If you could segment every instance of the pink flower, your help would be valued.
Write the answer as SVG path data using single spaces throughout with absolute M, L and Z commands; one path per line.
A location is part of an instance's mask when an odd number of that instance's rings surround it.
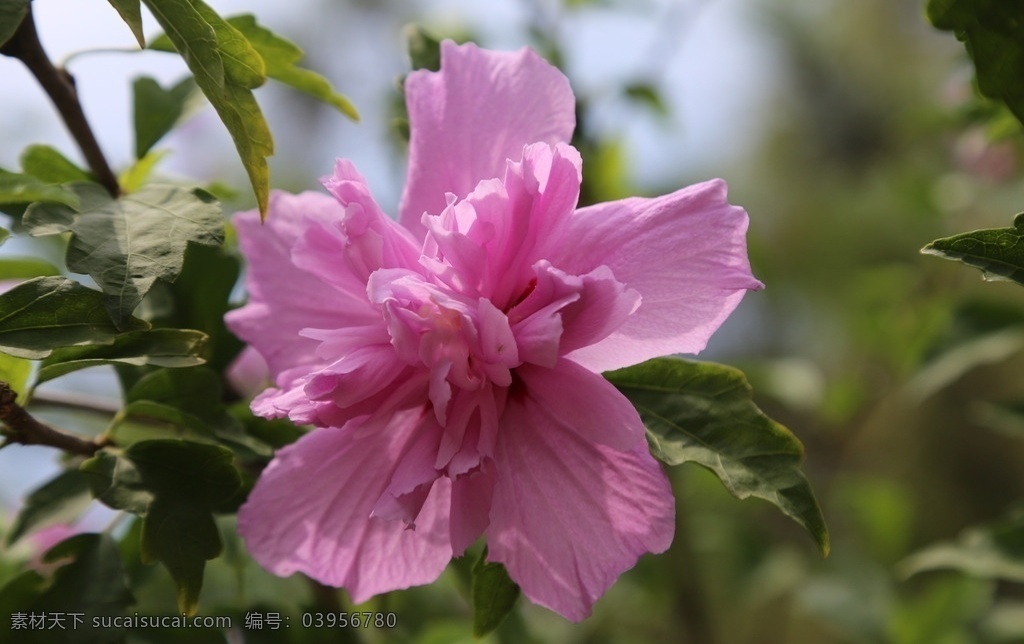
M 405 83 L 412 132 L 409 173 L 398 224 L 384 215 L 351 162 L 339 160 L 324 185 L 329 193 L 274 194 L 265 227 L 253 211 L 236 217 L 242 250 L 249 259 L 249 304 L 229 315 L 230 327 L 265 357 L 276 385 L 253 401 L 254 412 L 318 427 L 275 455 L 239 513 L 239 529 L 256 561 L 279 576 L 299 571 L 330 585 L 346 587 L 357 604 L 380 592 L 431 582 L 478 537 L 485 535 L 491 560 L 501 562 L 529 599 L 574 620 L 586 618 L 597 598 L 645 552 L 663 552 L 673 537 L 674 501 L 667 478 L 649 452 L 637 411 L 599 373 L 675 352 L 697 353 L 749 289 L 762 287 L 751 275 L 745 249 L 746 212 L 727 203 L 725 182 L 712 180 L 656 199 L 634 198 L 576 209 L 581 177 L 581 157 L 567 142 L 574 127 L 574 98 L 565 76 L 528 50 L 502 54 L 444 42 L 441 72 L 414 71 Z

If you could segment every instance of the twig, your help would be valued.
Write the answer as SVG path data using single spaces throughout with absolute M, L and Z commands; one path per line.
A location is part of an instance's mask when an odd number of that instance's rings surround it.
M 1 54 L 21 60 L 37 80 L 54 104 L 66 126 L 78 145 L 97 180 L 115 198 L 120 195 L 121 190 L 117 179 L 102 152 L 82 109 L 72 75 L 62 68 L 55 67 L 46 54 L 39 39 L 30 5 L 28 13 L 13 35 L 0 49 Z
M 0 381 L 0 422 L 7 427 L 3 432 L 6 438 L 4 445 L 14 443 L 26 445 L 45 445 L 61 449 L 69 453 L 87 456 L 91 456 L 105 445 L 104 444 L 87 440 L 58 430 L 43 423 L 32 416 L 16 402 L 17 395 L 6 382 Z

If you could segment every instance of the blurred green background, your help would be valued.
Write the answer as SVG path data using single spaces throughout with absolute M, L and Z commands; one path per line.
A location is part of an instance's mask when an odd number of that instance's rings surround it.
M 805 466 L 832 532 L 832 554 L 824 560 L 801 529 L 764 502 L 732 500 L 713 476 L 692 465 L 672 469 L 678 507 L 677 539 L 667 554 L 646 557 L 597 603 L 593 617 L 577 626 L 525 601 L 487 642 L 666 642 L 704 644 L 952 643 L 1024 642 L 1024 590 L 1006 560 L 1023 541 L 1010 525 L 995 555 L 976 527 L 1006 518 L 1024 497 L 1024 291 L 1009 282 L 983 282 L 975 270 L 918 253 L 931 240 L 974 228 L 1006 226 L 1024 205 L 1021 132 L 1012 120 L 974 95 L 970 63 L 960 42 L 928 25 L 920 0 L 752 0 L 688 2 L 521 1 L 515 15 L 525 18 L 504 32 L 450 3 L 307 2 L 319 21 L 381 21 L 395 39 L 376 43 L 382 58 L 396 60 L 402 47 L 396 26 L 411 19 L 437 34 L 505 48 L 528 44 L 566 67 L 580 100 L 577 144 L 584 156 L 585 201 L 602 201 L 638 194 L 661 194 L 714 175 L 728 179 L 731 200 L 751 213 L 749 244 L 754 271 L 768 289 L 748 296 L 702 357 L 733 364 L 748 373 L 759 406 L 801 438 L 808 452 Z M 373 599 L 365 610 L 396 612 L 396 629 L 298 633 L 296 617 L 319 600 L 301 580 L 275 580 L 244 558 L 227 522 L 227 556 L 210 564 L 200 612 L 242 618 L 245 606 L 292 615 L 291 641 L 473 642 L 460 563 L 453 565 L 438 584 Z M 734 132 L 716 149 L 680 124 L 693 105 L 679 101 L 663 59 L 681 52 L 704 16 L 726 4 L 741 23 L 714 55 L 753 36 L 762 60 L 749 105 L 723 111 L 719 128 Z M 268 114 L 282 149 L 274 161 L 276 187 L 304 189 L 329 167 L 322 156 L 357 156 L 342 135 L 329 152 L 299 153 L 311 134 L 289 136 L 287 121 L 316 124 L 334 115 L 304 98 L 270 95 Z M 345 49 L 348 63 L 334 62 L 342 43 L 297 18 L 282 32 L 311 51 L 310 65 L 335 77 L 342 92 L 351 90 L 337 71 L 378 51 Z M 605 26 L 594 36 L 610 61 L 619 52 L 644 51 L 634 71 L 602 76 L 601 66 L 579 61 L 577 27 L 594 21 Z M 377 186 L 401 174 L 402 145 L 385 115 L 359 126 L 385 157 Z M 197 631 L 139 634 L 137 641 L 281 641 L 280 632 L 267 630 L 230 634 Z M 163 568 L 146 568 L 137 610 L 173 612 L 173 593 Z M 975 571 L 931 570 L 912 554 L 962 537 L 979 549 L 949 559 Z M 716 57 L 688 51 L 688 69 L 713 76 L 732 70 Z M 644 44 L 632 41 L 614 25 L 653 20 L 664 19 Z M 3 551 L 0 571 L 17 569 L 30 552 Z M 374 95 L 383 114 L 398 98 L 387 88 Z M 183 157 L 205 154 L 185 132 Z M 400 183 L 381 202 L 396 203 Z M 651 140 L 669 150 L 651 153 Z M 365 115 L 376 109 L 356 100 Z

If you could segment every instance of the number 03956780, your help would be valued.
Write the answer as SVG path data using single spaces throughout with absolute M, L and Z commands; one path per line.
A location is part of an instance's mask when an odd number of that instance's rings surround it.
M 302 614 L 302 626 L 306 628 L 394 628 L 397 624 L 397 614 L 390 612 L 308 612 Z

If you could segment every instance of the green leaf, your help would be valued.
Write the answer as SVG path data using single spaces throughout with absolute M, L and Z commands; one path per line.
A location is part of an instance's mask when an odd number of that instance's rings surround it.
M 922 572 L 941 569 L 953 569 L 976 577 L 1024 582 L 1024 510 L 1016 510 L 1008 516 L 987 525 L 966 529 L 955 541 L 933 545 L 912 555 L 900 563 L 898 570 L 902 576 L 909 577 Z
M 49 146 L 37 144 L 28 146 L 21 154 L 20 161 L 23 171 L 47 183 L 57 184 L 92 181 L 93 177 L 87 172 L 76 165 L 65 157 L 57 150 Z
M 471 587 L 473 610 L 473 635 L 477 638 L 482 638 L 496 629 L 513 609 L 520 595 L 520 588 L 512 581 L 503 565 L 499 563 L 486 561 L 487 551 L 486 547 L 473 566 Z
M 1020 121 L 1024 123 L 1024 92 L 1020 80 L 1024 75 L 1024 7 L 1018 2 L 1003 0 L 930 0 L 927 9 L 928 17 L 937 28 L 952 31 L 960 41 L 964 42 L 967 50 L 974 62 L 978 88 L 983 95 L 993 99 L 1003 101 Z
M 4 45 L 11 37 L 20 25 L 28 11 L 30 0 L 0 0 L 0 46 Z
M 10 231 L 4 228 L 0 227 L 0 246 L 10 237 Z
M 741 499 L 752 497 L 767 500 L 808 530 L 824 555 L 829 552 L 829 538 L 822 514 L 808 482 L 799 467 L 803 456 L 803 446 L 789 430 L 764 415 L 751 399 L 751 389 L 742 372 L 728 366 L 671 358 L 662 358 L 604 374 L 636 407 L 648 431 L 648 437 L 654 456 L 671 465 L 694 462 L 712 471 L 732 494 Z
M 77 205 L 78 200 L 74 193 L 61 186 L 45 183 L 34 176 L 27 174 L 17 174 L 0 170 L 0 205 L 13 204 L 22 204 L 40 201 L 52 203 L 59 203 L 71 206 Z
M 47 357 L 55 347 L 110 344 L 120 331 L 107 313 L 103 294 L 63 277 L 41 277 L 26 281 L 0 295 L 0 352 L 24 358 L 39 359 Z M 129 317 L 122 325 L 124 331 L 148 329 L 148 323 Z
M 34 613 L 74 612 L 83 613 L 86 617 L 121 615 L 129 605 L 134 604 L 134 598 L 125 583 L 125 575 L 117 545 L 108 534 L 78 534 L 56 545 L 45 554 L 44 561 L 52 563 L 71 558 L 72 562 L 56 570 L 52 584 L 32 606 Z M 88 628 L 77 632 L 69 629 L 67 633 L 73 636 L 61 641 L 95 642 Z
M 186 116 L 188 108 L 196 94 L 196 84 L 194 78 L 188 77 L 166 90 L 150 77 L 139 77 L 133 83 L 133 107 L 135 134 L 135 155 L 137 159 L 143 159 L 151 148 Z
M 40 276 L 52 276 L 59 275 L 60 271 L 54 266 L 48 262 L 34 258 L 17 257 L 0 258 L 0 280 L 28 279 Z
M 168 37 L 150 42 L 151 49 L 167 49 L 168 43 L 182 55 L 198 86 L 211 103 L 229 131 L 251 182 L 261 214 L 265 215 L 269 200 L 269 168 L 265 158 L 273 154 L 273 142 L 268 126 L 250 89 L 260 83 L 260 72 L 264 71 L 262 59 L 240 33 L 199 0 L 144 0 Z
M 145 39 L 143 31 L 140 0 L 108 0 L 129 27 L 141 48 L 146 48 Z
M 408 26 L 404 31 L 407 50 L 413 70 L 426 69 L 432 71 L 440 71 L 440 40 L 420 26 L 414 24 Z
M 92 500 L 89 485 L 85 476 L 78 469 L 68 469 L 35 490 L 26 498 L 24 507 L 20 510 L 14 523 L 6 537 L 6 543 L 10 545 L 29 532 L 57 524 L 70 522 L 81 514 Z
M 958 261 L 981 270 L 985 280 L 1008 280 L 1024 285 L 1024 212 L 1015 216 L 1012 228 L 981 229 L 933 241 L 922 249 L 922 253 Z
M 135 443 L 119 456 L 106 449 L 82 464 L 95 495 L 110 506 L 146 516 L 142 527 L 142 556 L 144 561 L 160 561 L 167 567 L 178 588 L 178 605 L 181 612 L 194 613 L 202 583 L 205 561 L 218 556 L 221 550 L 221 540 L 212 516 L 212 509 L 234 497 L 241 485 L 241 476 L 234 466 L 232 453 L 223 447 L 175 440 L 157 440 Z
M 74 371 L 100 365 L 119 363 L 139 366 L 150 365 L 175 368 L 196 366 L 205 362 L 199 355 L 208 337 L 200 331 L 185 329 L 152 329 L 121 334 L 108 345 L 63 348 L 54 350 L 42 363 L 37 376 L 37 383 L 45 382 Z
M 139 159 L 119 175 L 118 182 L 124 192 L 129 193 L 135 192 L 144 186 L 148 181 L 154 169 L 167 154 L 168 150 L 162 150 L 158 151 L 151 151 L 143 157 Z
M 330 105 L 353 120 L 359 121 L 359 114 L 347 97 L 335 91 L 327 79 L 313 71 L 299 67 L 295 64 L 304 57 L 304 52 L 293 43 L 258 25 L 254 16 L 247 14 L 228 18 L 227 21 L 241 32 L 258 52 L 265 62 L 267 76 L 288 85 Z
M 33 364 L 30 360 L 0 353 L 0 381 L 7 383 L 17 394 L 16 402 L 23 407 L 27 401 L 33 372 Z
M 22 221 L 32 235 L 46 235 L 71 231 L 72 235 L 67 251 L 66 262 L 69 270 L 89 274 L 107 295 L 106 305 L 118 324 L 124 324 L 156 280 L 173 281 L 181 270 L 187 243 L 218 245 L 224 241 L 220 205 L 203 190 L 153 184 L 115 200 L 111 198 L 97 184 L 73 184 L 82 204 L 77 211 L 67 207 L 32 204 Z
M 626 86 L 623 91 L 626 97 L 648 107 L 653 113 L 659 117 L 664 118 L 669 115 L 669 111 L 662 97 L 661 93 L 655 85 L 649 83 L 637 82 Z
M 140 420 L 151 424 L 155 422 L 169 424 L 183 431 L 190 431 L 206 437 L 214 437 L 238 445 L 242 445 L 261 455 L 269 455 L 271 450 L 264 443 L 249 436 L 241 422 L 230 414 L 222 402 L 222 393 L 219 375 L 206 368 L 183 370 L 162 370 L 143 376 L 126 394 L 126 407 L 110 429 L 114 430 L 125 421 Z

